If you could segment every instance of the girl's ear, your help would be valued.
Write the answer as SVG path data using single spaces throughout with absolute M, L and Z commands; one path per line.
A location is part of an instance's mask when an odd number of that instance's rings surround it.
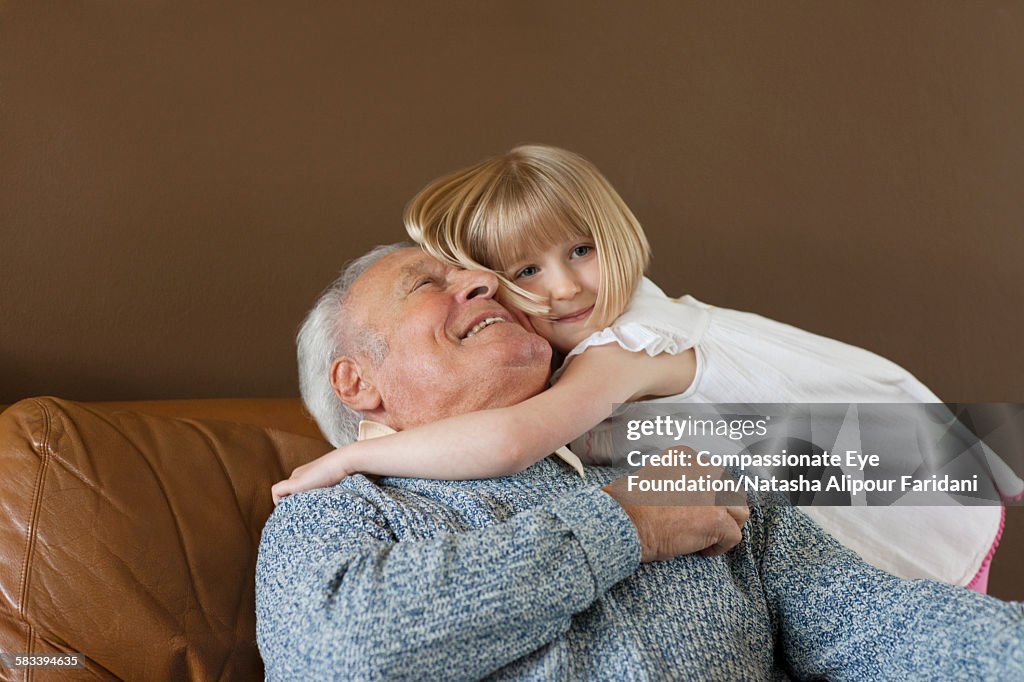
M 335 360 L 332 365 L 330 375 L 331 384 L 337 397 L 346 405 L 356 411 L 366 413 L 377 409 L 381 404 L 380 394 L 374 386 L 364 378 L 362 369 L 357 360 L 344 356 Z

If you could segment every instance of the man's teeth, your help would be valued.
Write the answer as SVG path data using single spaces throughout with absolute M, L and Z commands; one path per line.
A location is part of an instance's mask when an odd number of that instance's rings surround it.
M 467 333 L 465 338 L 471 337 L 489 325 L 506 321 L 502 318 L 498 317 L 490 317 L 478 323 Z

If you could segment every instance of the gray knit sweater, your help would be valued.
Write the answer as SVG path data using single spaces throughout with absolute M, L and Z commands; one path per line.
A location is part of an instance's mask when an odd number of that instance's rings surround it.
M 683 556 L 671 561 L 639 565 L 639 540 L 626 514 L 600 487 L 624 472 L 588 467 L 586 481 L 550 457 L 514 477 L 462 482 L 385 478 L 374 484 L 358 474 L 333 487 L 286 497 L 264 528 L 257 567 L 258 641 L 269 679 L 611 679 L 615 680 L 828 678 L 833 679 L 1024 679 L 1024 616 L 1020 607 L 939 583 L 900 580 L 867 566 L 793 508 L 751 502 L 751 515 L 741 544 L 722 557 Z

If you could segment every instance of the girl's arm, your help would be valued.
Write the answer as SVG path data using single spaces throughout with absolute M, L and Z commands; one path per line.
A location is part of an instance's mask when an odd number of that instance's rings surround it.
M 349 444 L 296 469 L 290 478 L 273 485 L 274 500 L 304 490 L 331 485 L 354 473 L 454 480 L 487 478 L 519 472 L 609 417 L 615 404 L 647 397 L 671 395 L 685 391 L 695 373 L 695 355 L 692 349 L 676 355 L 662 354 L 652 357 L 640 352 L 629 352 L 616 345 L 593 346 L 573 360 L 555 386 L 517 405 L 460 415 L 383 437 Z

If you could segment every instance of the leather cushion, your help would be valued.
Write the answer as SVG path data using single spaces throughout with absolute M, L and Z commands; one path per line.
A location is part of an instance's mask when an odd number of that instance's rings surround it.
M 0 652 L 82 652 L 88 659 L 83 677 L 135 679 L 253 679 L 263 676 L 255 641 L 254 568 L 261 529 L 273 508 L 269 486 L 295 467 L 331 449 L 324 441 L 264 427 L 219 421 L 161 417 L 113 407 L 98 408 L 52 398 L 32 398 L 12 405 L 0 418 Z M 68 671 L 35 671 L 32 679 L 67 679 Z M 26 671 L 7 669 L 0 674 L 21 675 Z

